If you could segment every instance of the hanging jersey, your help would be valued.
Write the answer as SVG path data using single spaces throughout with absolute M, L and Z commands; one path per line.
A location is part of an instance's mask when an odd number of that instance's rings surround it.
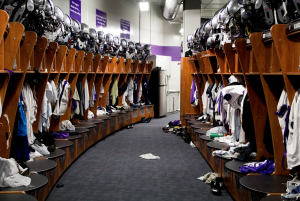
M 300 137 L 300 110 L 299 106 L 300 102 L 299 98 L 300 90 L 299 88 L 297 92 L 296 92 L 291 106 L 289 120 L 289 134 L 287 142 L 287 165 L 288 169 L 292 169 L 300 165 L 300 143 L 299 145 Z

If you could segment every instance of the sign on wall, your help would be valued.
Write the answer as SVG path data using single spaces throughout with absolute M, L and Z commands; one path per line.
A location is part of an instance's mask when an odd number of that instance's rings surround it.
M 121 31 L 120 38 L 129 39 L 130 39 L 130 21 L 129 21 L 122 19 L 120 21 L 120 25 Z
M 107 13 L 104 12 L 100 10 L 96 9 L 96 26 L 97 30 L 98 28 L 102 29 L 100 28 L 106 28 L 107 26 Z
M 70 0 L 70 16 L 72 19 L 76 19 L 77 20 L 81 23 L 81 0 Z

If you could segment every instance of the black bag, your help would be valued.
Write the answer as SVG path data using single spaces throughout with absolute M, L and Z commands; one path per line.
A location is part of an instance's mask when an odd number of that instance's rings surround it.
M 49 132 L 40 133 L 40 131 L 38 135 L 36 135 L 36 140 L 40 143 L 44 144 L 47 148 L 49 152 L 51 152 L 55 151 L 56 147 L 55 141 L 55 137 L 53 133 L 47 133 Z

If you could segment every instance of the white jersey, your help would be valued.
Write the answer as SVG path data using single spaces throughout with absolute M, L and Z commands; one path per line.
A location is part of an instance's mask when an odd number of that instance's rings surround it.
M 300 99 L 299 101 L 300 88 L 295 94 L 292 104 L 290 112 L 289 121 L 289 135 L 287 143 L 287 165 L 288 169 L 292 169 L 295 167 L 300 165 L 300 143 L 299 145 L 300 137 L 300 107 L 299 109 Z

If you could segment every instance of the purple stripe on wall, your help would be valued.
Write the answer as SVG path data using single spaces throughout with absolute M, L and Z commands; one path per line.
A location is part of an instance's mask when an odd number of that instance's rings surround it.
M 163 49 L 164 51 L 163 46 L 151 45 L 151 49 L 152 55 L 164 55 Z
M 172 61 L 180 61 L 181 57 L 181 47 L 179 46 L 165 46 L 151 45 L 151 49 L 152 55 L 170 56 L 172 57 Z
M 179 46 L 164 46 L 163 48 L 164 56 L 170 56 L 172 57 L 172 61 L 180 61 L 181 59 L 181 47 Z

